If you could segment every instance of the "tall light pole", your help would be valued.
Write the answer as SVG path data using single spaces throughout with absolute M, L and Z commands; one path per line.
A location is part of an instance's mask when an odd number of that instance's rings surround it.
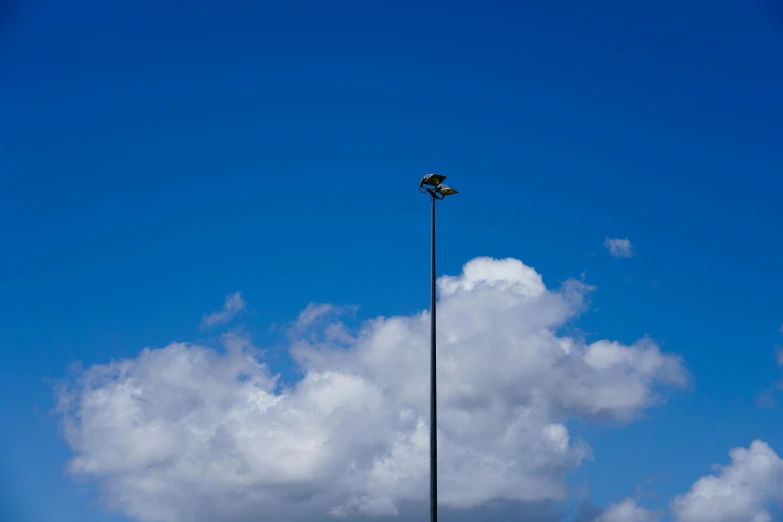
M 436 228 L 435 224 L 436 214 L 436 201 L 458 192 L 442 183 L 446 177 L 438 174 L 428 174 L 421 180 L 419 189 L 422 193 L 427 192 L 431 197 L 431 334 L 430 389 L 430 522 L 437 522 L 437 415 L 436 386 Z

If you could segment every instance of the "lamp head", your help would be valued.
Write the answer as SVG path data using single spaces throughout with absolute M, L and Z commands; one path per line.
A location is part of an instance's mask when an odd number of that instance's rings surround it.
M 435 191 L 442 195 L 443 197 L 456 194 L 459 193 L 454 189 L 443 184 L 439 184 L 435 189 Z
M 424 185 L 428 185 L 434 187 L 438 187 L 447 177 L 439 174 L 428 174 L 423 177 L 420 183 L 420 188 L 424 186 Z

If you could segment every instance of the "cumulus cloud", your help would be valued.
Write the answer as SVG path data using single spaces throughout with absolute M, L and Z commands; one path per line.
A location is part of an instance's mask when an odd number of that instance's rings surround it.
M 674 499 L 671 506 L 673 512 L 679 522 L 770 522 L 772 518 L 768 509 L 771 504 L 783 502 L 783 461 L 769 445 L 757 439 L 747 448 L 738 447 L 730 450 L 731 463 L 724 467 L 717 467 L 716 473 L 699 479 L 693 485 L 689 492 Z
M 609 250 L 610 255 L 616 258 L 629 258 L 633 256 L 633 247 L 628 238 L 611 238 L 607 237 L 604 242 L 604 246 Z
M 202 316 L 201 327 L 208 327 L 229 322 L 239 313 L 246 309 L 246 304 L 241 295 L 241 292 L 238 291 L 226 296 L 222 309 Z
M 628 498 L 619 503 L 610 505 L 608 509 L 595 519 L 595 522 L 658 522 L 661 518 L 654 512 L 646 509 L 637 505 L 633 499 Z
M 262 514 L 270 520 L 314 520 L 318 517 L 391 516 L 428 497 L 428 394 L 429 312 L 372 319 L 349 331 L 328 305 L 312 305 L 302 313 L 289 332 L 291 357 L 303 376 L 295 384 L 284 386 L 256 348 L 246 338 L 224 334 L 220 348 L 177 343 L 159 349 L 145 349 L 135 358 L 91 366 L 57 391 L 65 436 L 75 454 L 69 470 L 100 482 L 106 503 L 139 520 L 171 522 L 246 521 Z M 439 415 L 440 501 L 446 509 L 470 509 L 495 499 L 536 503 L 562 500 L 566 494 L 565 475 L 591 456 L 589 445 L 569 430 L 570 419 L 605 419 L 628 422 L 664 399 L 663 389 L 686 385 L 687 375 L 679 356 L 664 353 L 647 337 L 628 346 L 608 339 L 592 342 L 562 334 L 563 326 L 583 312 L 592 289 L 581 281 L 568 281 L 558 289 L 548 289 L 537 272 L 516 259 L 477 258 L 466 264 L 460 276 L 439 278 Z

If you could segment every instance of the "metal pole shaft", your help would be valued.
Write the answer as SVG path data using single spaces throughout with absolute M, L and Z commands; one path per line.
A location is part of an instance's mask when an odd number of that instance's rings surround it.
M 431 219 L 431 369 L 430 379 L 431 383 L 430 407 L 430 522 L 437 522 L 437 414 L 436 391 L 436 243 L 435 210 L 436 198 L 431 195 L 432 202 Z

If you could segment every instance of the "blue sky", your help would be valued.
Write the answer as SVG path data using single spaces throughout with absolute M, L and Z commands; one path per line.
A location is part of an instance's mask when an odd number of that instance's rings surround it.
M 647 334 L 666 352 L 681 355 L 692 381 L 630 425 L 574 420 L 568 428 L 590 444 L 594 458 L 567 475 L 573 489 L 589 482 L 589 502 L 604 507 L 634 494 L 638 485 L 656 492 L 638 503 L 660 510 L 718 463 L 729 463 L 728 451 L 760 439 L 783 452 L 783 426 L 778 408 L 758 407 L 758 398 L 781 378 L 774 352 L 782 340 L 781 213 L 783 118 L 783 7 L 771 1 L 597 1 L 468 2 L 162 1 L 151 3 L 30 0 L 1 10 L 3 38 L 0 50 L 0 296 L 0 412 L 6 421 L 1 431 L 0 501 L 12 520 L 128 520 L 103 510 L 98 499 L 99 481 L 74 478 L 65 469 L 74 452 L 63 439 L 53 389 L 77 361 L 84 367 L 137 356 L 142 348 L 178 342 L 214 342 L 217 333 L 200 328 L 201 316 L 219 308 L 228 293 L 240 290 L 247 305 L 241 327 L 289 384 L 300 378 L 279 325 L 290 324 L 310 302 L 360 306 L 353 321 L 416 313 L 428 307 L 428 201 L 415 190 L 422 174 L 442 171 L 460 194 L 439 206 L 439 274 L 458 275 L 466 262 L 479 256 L 518 259 L 538 272 L 550 289 L 582 274 L 593 290 L 588 309 L 568 324 L 592 339 L 613 339 L 629 345 Z M 629 238 L 635 255 L 613 259 L 603 244 L 606 238 Z

